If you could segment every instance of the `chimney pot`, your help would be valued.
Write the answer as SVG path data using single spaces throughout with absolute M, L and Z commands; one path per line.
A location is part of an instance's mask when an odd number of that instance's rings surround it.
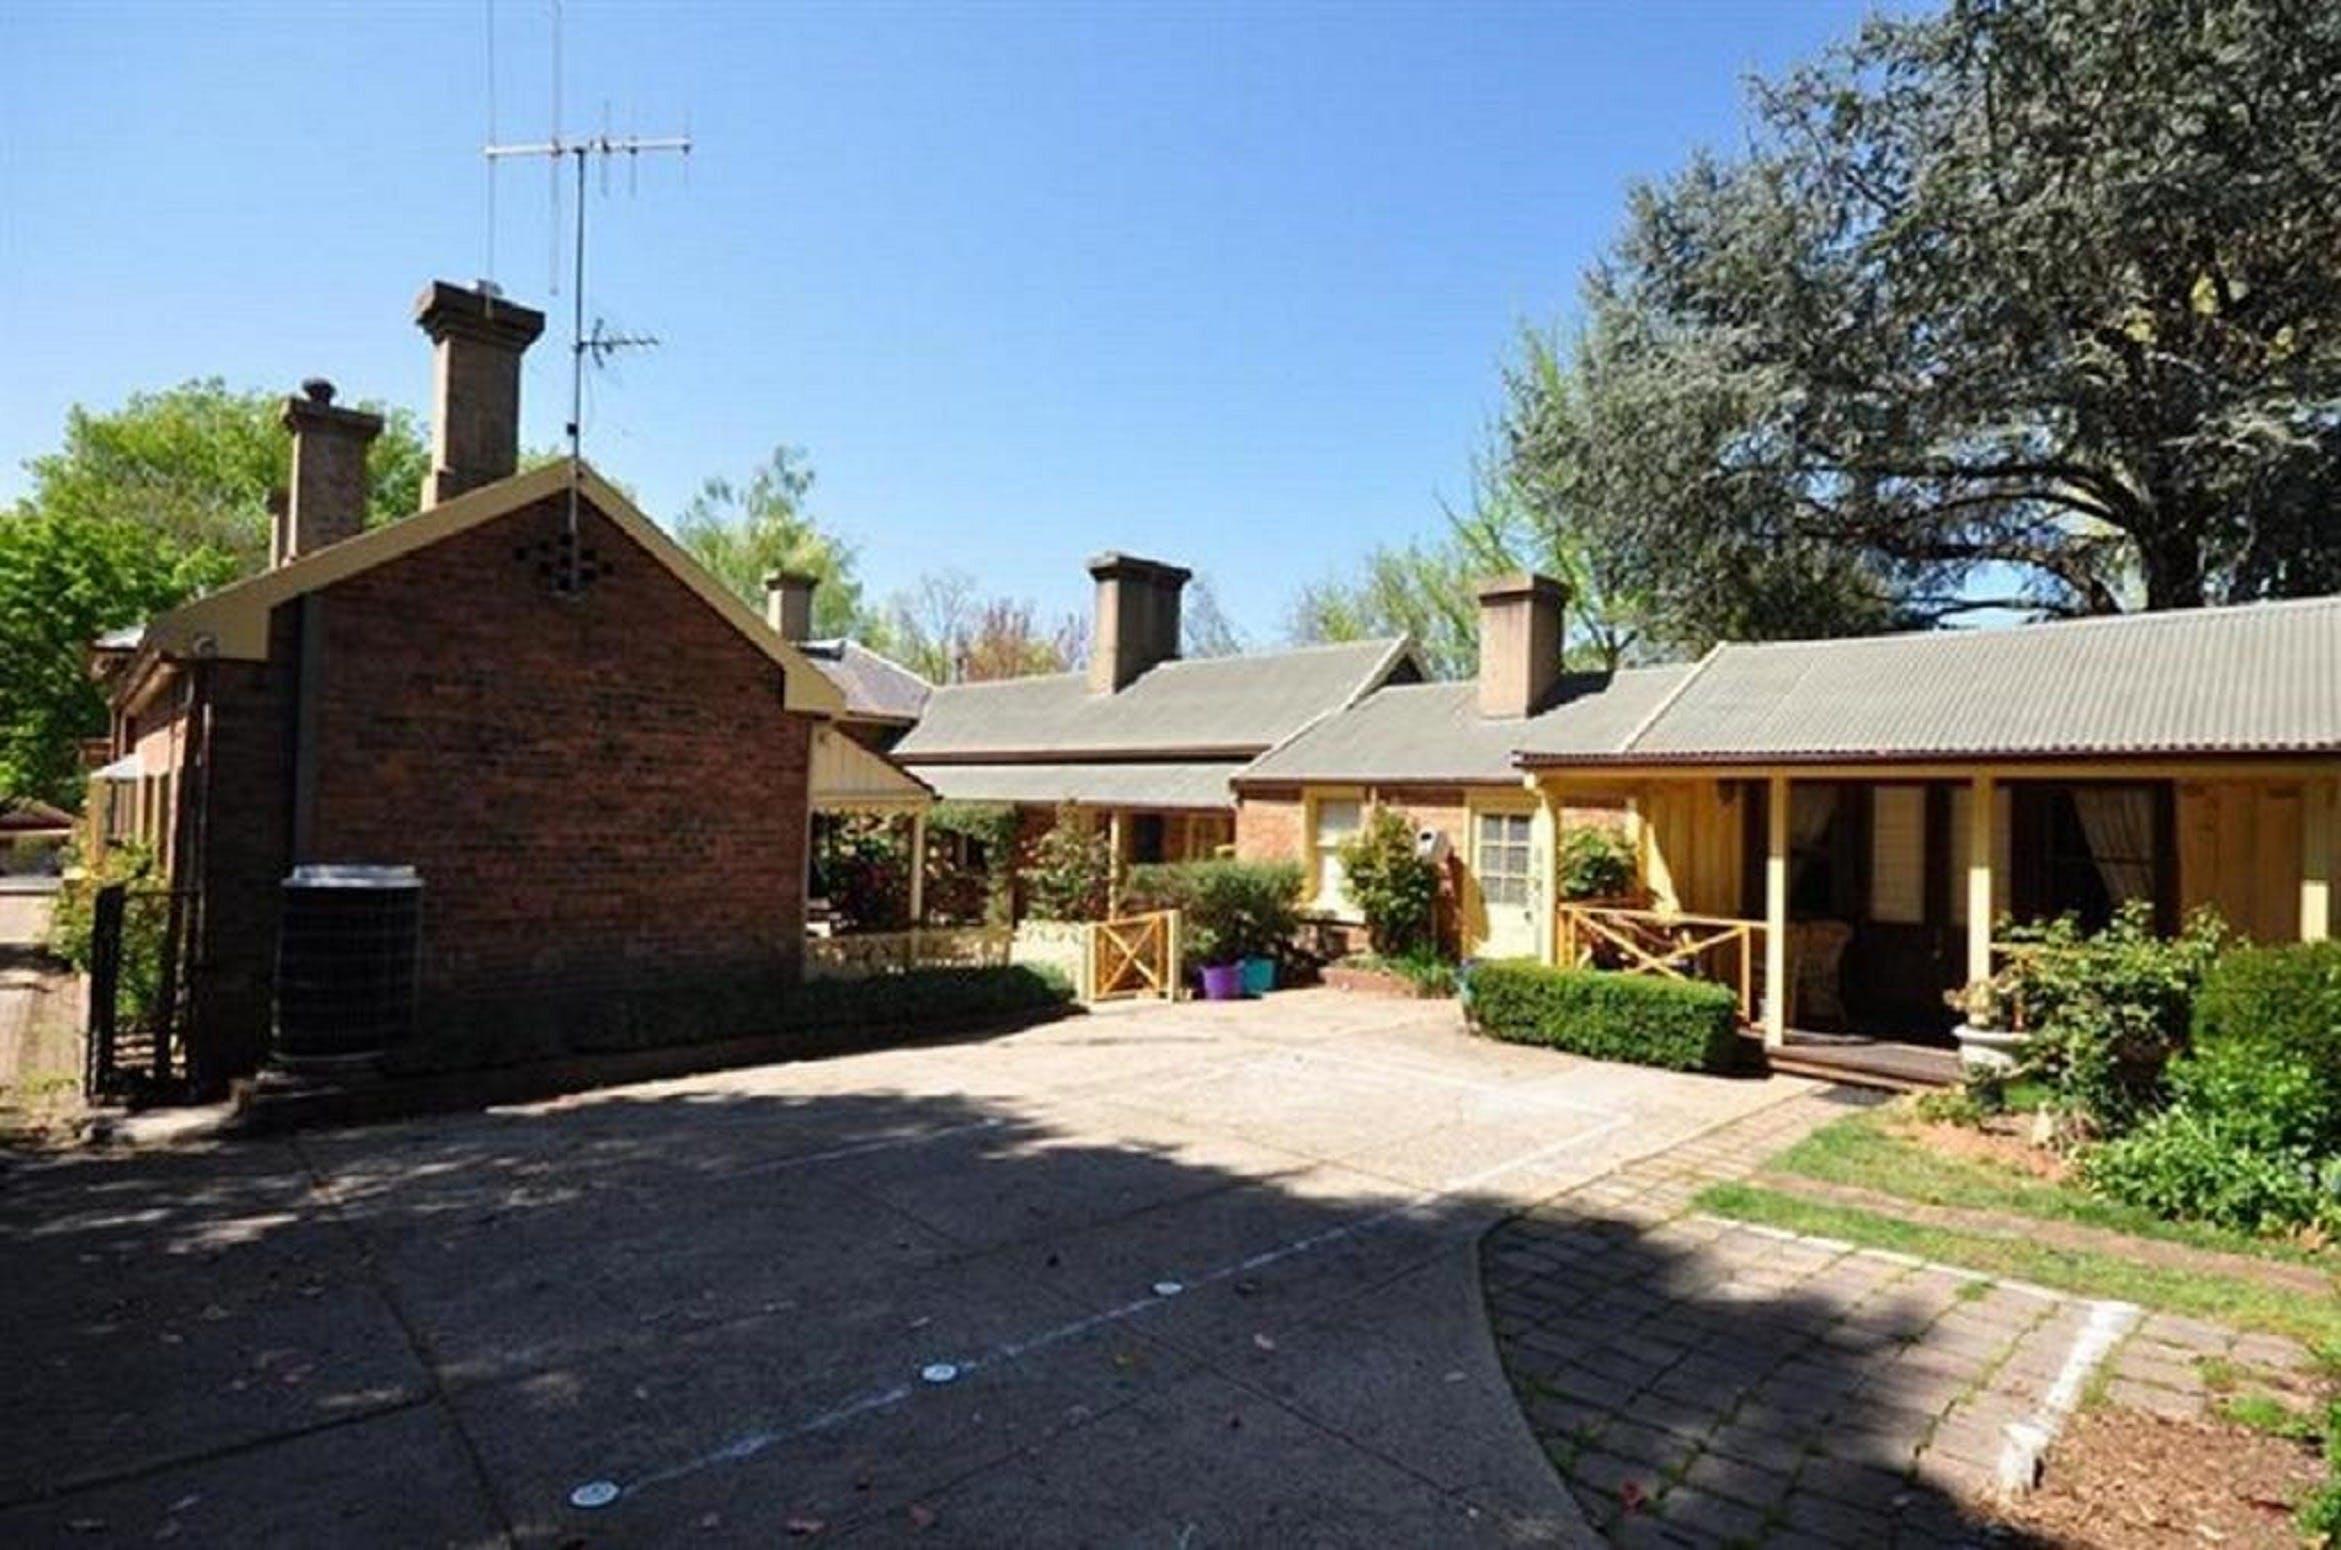
M 544 330 L 544 314 L 503 299 L 491 286 L 468 287 L 437 280 L 416 299 L 415 320 L 434 344 L 434 404 L 432 462 L 423 497 L 426 508 L 513 474 L 517 466 L 519 443 L 520 367 L 522 354 Z
M 324 378 L 310 378 L 301 383 L 301 394 L 287 397 L 279 419 L 292 435 L 291 486 L 280 511 L 272 499 L 272 565 L 280 565 L 363 532 L 370 491 L 366 468 L 367 449 L 384 427 L 381 416 L 332 404 L 334 389 Z
M 818 583 L 817 578 L 807 573 L 788 571 L 774 571 L 765 577 L 766 619 L 771 628 L 785 640 L 799 645 L 810 638 L 813 595 Z
M 1091 692 L 1116 693 L 1154 666 L 1180 656 L 1181 594 L 1192 573 L 1182 568 L 1116 551 L 1093 556 L 1088 567 L 1097 584 L 1088 679 Z
M 1530 716 L 1546 706 L 1561 675 L 1567 593 L 1566 585 L 1549 576 L 1525 573 L 1494 579 L 1480 588 L 1478 700 L 1482 716 L 1510 718 Z

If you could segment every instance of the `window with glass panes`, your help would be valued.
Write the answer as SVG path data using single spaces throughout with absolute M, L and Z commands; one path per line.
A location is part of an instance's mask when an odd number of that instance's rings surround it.
M 1363 805 L 1360 800 L 1349 798 L 1319 798 L 1314 805 L 1314 832 L 1312 837 L 1316 871 L 1317 903 L 1324 908 L 1345 910 L 1350 906 L 1346 889 L 1346 874 L 1338 853 L 1340 845 L 1356 834 L 1362 823 Z
M 1530 817 L 1524 814 L 1484 813 L 1476 814 L 1474 868 L 1484 898 L 1489 905 L 1520 906 L 1528 903 L 1531 871 L 1530 854 Z

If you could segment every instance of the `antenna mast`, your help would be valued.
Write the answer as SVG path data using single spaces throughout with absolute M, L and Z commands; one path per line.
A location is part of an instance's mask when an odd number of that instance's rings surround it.
M 597 135 L 569 138 L 557 130 L 544 142 L 486 145 L 483 153 L 491 164 L 507 159 L 544 158 L 552 165 L 555 179 L 555 211 L 557 219 L 559 165 L 565 158 L 573 167 L 575 199 L 571 286 L 572 323 L 570 347 L 572 371 L 570 414 L 566 425 L 570 467 L 567 527 L 570 590 L 574 592 L 578 555 L 578 488 L 581 463 L 582 386 L 587 365 L 600 366 L 620 350 L 653 347 L 659 342 L 654 336 L 608 333 L 598 317 L 589 331 L 585 322 L 586 170 L 589 162 L 599 164 L 606 175 L 609 164 L 620 157 L 627 158 L 630 174 L 643 154 L 674 153 L 687 157 L 693 146 L 689 135 L 657 137 Z

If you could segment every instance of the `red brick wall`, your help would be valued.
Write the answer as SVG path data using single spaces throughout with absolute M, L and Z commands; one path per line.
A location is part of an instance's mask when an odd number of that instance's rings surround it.
M 425 881 L 423 966 L 427 1060 L 454 1064 L 735 1035 L 795 977 L 801 956 L 810 721 L 783 710 L 781 669 L 589 506 L 582 543 L 611 569 L 576 598 L 556 597 L 538 574 L 536 547 L 562 530 L 558 498 L 423 549 L 321 590 L 322 667 L 314 697 L 314 819 L 303 861 L 415 865 Z M 278 610 L 270 664 L 246 671 L 253 685 L 220 709 L 211 871 L 243 941 L 274 943 L 274 896 L 290 855 L 290 733 L 298 652 L 296 605 Z
M 1302 794 L 1298 788 L 1271 788 L 1240 793 L 1235 820 L 1235 853 L 1239 859 L 1251 861 L 1289 860 L 1299 862 L 1304 860 L 1305 836 Z

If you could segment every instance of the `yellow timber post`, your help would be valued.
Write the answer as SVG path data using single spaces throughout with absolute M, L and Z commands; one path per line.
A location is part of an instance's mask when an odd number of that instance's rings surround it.
M 1791 782 L 1781 773 L 1769 777 L 1767 808 L 1765 971 L 1765 992 L 1763 1008 L 1763 1035 L 1767 1048 L 1779 1048 L 1785 1041 L 1789 1002 L 1788 929 L 1789 851 Z

